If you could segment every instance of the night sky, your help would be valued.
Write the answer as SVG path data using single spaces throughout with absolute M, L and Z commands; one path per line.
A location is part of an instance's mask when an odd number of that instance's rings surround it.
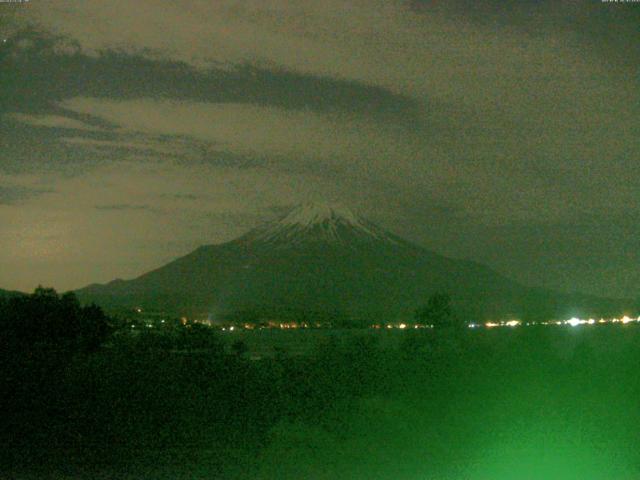
M 598 1 L 508 1 L 272 0 L 215 1 L 33 0 L 26 3 L 0 3 L 0 288 L 30 291 L 40 283 L 64 290 L 144 273 L 202 245 L 230 240 L 291 204 L 321 200 L 347 206 L 390 230 L 445 255 L 480 261 L 525 284 L 636 298 L 640 295 L 640 3 L 602 3 Z

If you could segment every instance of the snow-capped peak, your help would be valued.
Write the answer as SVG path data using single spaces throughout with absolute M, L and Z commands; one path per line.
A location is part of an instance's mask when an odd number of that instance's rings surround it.
M 336 221 L 340 220 L 345 223 L 356 225 L 360 223 L 358 218 L 352 211 L 347 208 L 317 203 L 307 203 L 296 206 L 292 209 L 276 223 L 285 226 L 298 226 L 307 228 L 317 224 L 329 221 Z
M 245 236 L 243 240 L 257 240 L 271 243 L 275 242 L 279 243 L 284 242 L 288 244 L 304 242 L 315 242 L 320 241 L 336 243 L 348 243 L 356 239 L 365 240 L 379 240 L 396 243 L 395 239 L 385 231 L 357 215 L 348 208 L 320 203 L 306 203 L 294 207 L 279 219 L 269 222 L 251 231 Z

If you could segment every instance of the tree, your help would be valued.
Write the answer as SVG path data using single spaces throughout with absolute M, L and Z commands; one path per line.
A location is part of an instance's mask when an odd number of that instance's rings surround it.
M 100 307 L 94 304 L 83 307 L 79 310 L 79 333 L 83 348 L 89 351 L 96 350 L 107 338 L 112 331 L 109 318 L 104 313 Z
M 55 349 L 86 350 L 94 350 L 105 341 L 110 332 L 109 320 L 100 308 L 95 305 L 82 307 L 75 294 L 71 292 L 59 296 L 54 289 L 39 286 L 32 294 L 12 298 L 0 308 L 0 337 L 16 348 L 47 345 Z
M 219 335 L 211 328 L 201 324 L 195 323 L 180 328 L 178 332 L 177 343 L 177 348 L 185 350 L 208 350 L 217 355 L 222 354 L 224 347 Z
M 415 311 L 415 319 L 418 324 L 425 325 L 433 325 L 434 328 L 447 328 L 458 327 L 462 324 L 454 313 L 450 295 L 443 293 L 435 293 L 429 297 L 426 304 Z

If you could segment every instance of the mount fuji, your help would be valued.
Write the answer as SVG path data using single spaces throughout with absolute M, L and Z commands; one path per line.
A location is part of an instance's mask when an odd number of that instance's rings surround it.
M 320 204 L 304 204 L 293 208 L 278 219 L 266 223 L 229 242 L 204 246 L 157 269 L 130 280 L 116 280 L 104 285 L 93 284 L 76 292 L 83 301 L 93 301 L 109 309 L 141 307 L 181 315 L 203 315 L 218 318 L 238 312 L 252 311 L 269 318 L 306 315 L 346 318 L 363 325 L 379 321 L 406 320 L 433 292 L 446 292 L 450 294 L 459 313 L 475 320 L 512 318 L 533 319 L 562 318 L 575 315 L 604 315 L 610 312 L 620 314 L 620 302 L 581 294 L 564 294 L 542 289 L 527 287 L 510 280 L 487 267 L 474 262 L 447 258 L 396 236 L 345 208 Z

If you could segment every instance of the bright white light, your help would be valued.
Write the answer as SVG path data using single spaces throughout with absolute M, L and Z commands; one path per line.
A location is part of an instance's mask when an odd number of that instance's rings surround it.
M 590 325 L 591 325 L 595 324 L 595 320 L 594 319 L 590 319 L 586 322 Z
M 579 319 L 574 317 L 567 321 L 566 323 L 574 327 L 579 325 L 583 322 Z
M 403 323 L 402 322 L 399 326 L 400 329 L 404 329 L 406 328 L 406 324 Z
M 625 324 L 632 322 L 633 320 L 627 316 L 624 316 L 621 320 L 622 323 Z
M 513 327 L 519 326 L 522 323 L 518 320 L 510 320 L 505 323 L 506 326 Z
M 491 328 L 500 326 L 500 324 L 499 323 L 491 322 L 486 322 L 485 325 L 486 327 Z
M 235 327 L 233 326 L 229 327 L 230 332 L 231 331 L 234 331 Z

